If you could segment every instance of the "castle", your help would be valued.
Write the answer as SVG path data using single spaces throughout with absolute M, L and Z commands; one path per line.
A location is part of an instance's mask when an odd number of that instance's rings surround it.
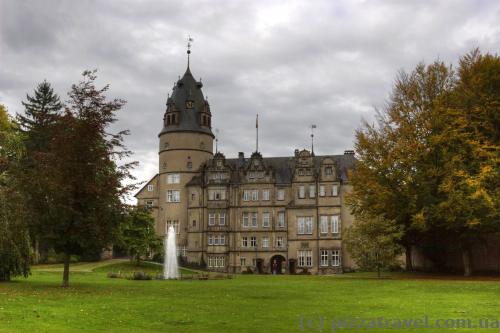
M 220 152 L 213 153 L 212 113 L 208 102 L 202 92 L 202 83 L 195 80 L 190 70 L 188 49 L 188 67 L 182 78 L 177 81 L 166 103 L 166 111 L 163 118 L 163 127 L 159 135 L 159 172 L 135 196 L 139 204 L 150 207 L 154 216 L 157 234 L 164 236 L 169 226 L 173 226 L 177 234 L 178 256 L 185 262 L 203 264 L 210 270 L 226 272 L 281 273 L 299 273 L 306 272 L 316 274 L 340 273 L 354 266 L 342 242 L 342 230 L 351 224 L 353 218 L 345 203 L 346 195 L 350 190 L 349 177 L 355 163 L 353 150 L 340 155 L 316 156 L 312 150 L 296 150 L 291 157 L 265 157 L 257 150 L 247 157 L 241 152 L 237 158 L 227 158 Z

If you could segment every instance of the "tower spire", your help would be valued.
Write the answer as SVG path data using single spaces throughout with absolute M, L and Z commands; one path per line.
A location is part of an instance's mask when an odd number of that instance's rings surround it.
M 188 62 L 187 66 L 189 70 L 190 62 L 190 57 L 192 42 L 195 40 L 189 35 L 187 39 L 187 54 Z

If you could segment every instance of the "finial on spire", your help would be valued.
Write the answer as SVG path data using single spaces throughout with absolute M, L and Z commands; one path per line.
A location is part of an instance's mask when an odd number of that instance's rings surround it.
M 192 42 L 195 40 L 189 35 L 187 39 L 187 47 L 188 63 L 188 67 L 189 69 L 190 61 L 190 57 Z
M 216 153 L 218 153 L 218 142 L 219 130 L 217 129 L 215 129 L 216 135 L 215 134 L 216 149 Z

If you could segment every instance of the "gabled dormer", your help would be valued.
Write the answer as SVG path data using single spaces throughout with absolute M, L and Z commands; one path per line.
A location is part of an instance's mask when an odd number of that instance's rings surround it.
M 265 162 L 262 156 L 259 152 L 254 152 L 251 156 L 245 167 L 243 171 L 242 178 L 245 182 L 267 182 L 271 181 L 273 173 L 271 168 L 266 166 Z
M 231 166 L 227 164 L 225 156 L 221 153 L 217 152 L 211 160 L 207 161 L 205 168 L 205 175 L 206 179 L 205 180 L 207 184 L 226 184 L 230 182 L 231 170 Z
M 309 181 L 315 177 L 314 162 L 313 155 L 309 151 L 305 149 L 301 151 L 295 150 L 295 159 L 294 180 L 297 181 L 305 180 Z

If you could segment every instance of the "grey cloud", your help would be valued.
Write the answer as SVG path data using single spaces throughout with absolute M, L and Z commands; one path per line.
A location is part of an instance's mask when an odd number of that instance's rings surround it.
M 0 0 L 0 102 L 7 105 L 11 113 L 22 112 L 21 101 L 43 79 L 49 80 L 64 100 L 71 84 L 78 81 L 84 69 L 99 68 L 99 84 L 110 83 L 109 97 L 122 97 L 129 102 L 120 113 L 116 129 L 129 128 L 132 134 L 126 142 L 141 165 L 135 172 L 138 178 L 151 177 L 157 168 L 157 135 L 161 129 L 166 97 L 176 79 L 186 68 L 185 39 L 189 33 L 195 38 L 190 66 L 194 75 L 202 80 L 212 108 L 214 127 L 220 129 L 220 149 L 229 157 L 235 157 L 238 151 L 249 153 L 255 149 L 255 114 L 260 113 L 260 149 L 265 156 L 292 155 L 294 148 L 310 148 L 310 124 L 316 124 L 315 149 L 318 154 L 340 153 L 353 147 L 354 131 L 363 119 L 373 120 L 374 107 L 383 107 L 397 71 L 401 69 L 411 70 L 419 61 L 431 62 L 438 57 L 446 62 L 456 62 L 458 56 L 477 46 L 485 51 L 498 52 L 500 44 L 500 4 L 496 1 L 331 1 L 327 0 L 265 1 L 126 1 Z

